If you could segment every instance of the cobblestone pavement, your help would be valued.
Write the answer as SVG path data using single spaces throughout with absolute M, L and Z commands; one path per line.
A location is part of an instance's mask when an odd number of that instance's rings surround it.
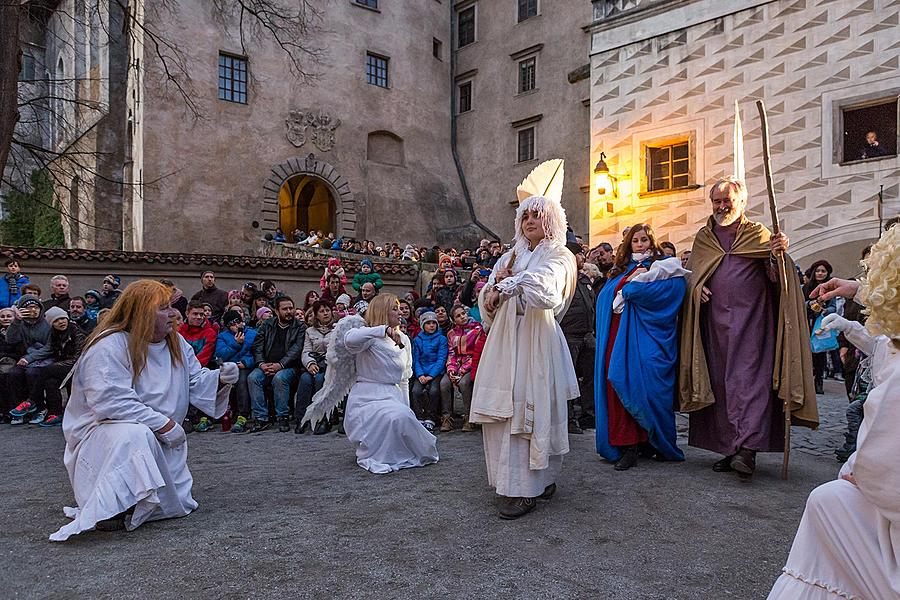
M 595 454 L 591 434 L 572 436 L 556 497 L 519 521 L 503 522 L 496 517 L 495 496 L 486 484 L 480 434 L 455 432 L 439 436 L 440 463 L 384 476 L 371 475 L 356 466 L 349 442 L 335 433 L 318 436 L 274 432 L 243 436 L 215 432 L 189 435 L 190 462 L 199 509 L 186 518 L 146 524 L 132 533 L 86 533 L 63 544 L 48 543 L 47 536 L 65 522 L 61 506 L 74 503 L 62 461 L 63 441 L 60 429 L 0 426 L 0 452 L 4 458 L 0 496 L 0 598 L 328 598 L 447 598 L 534 599 L 711 600 L 764 598 L 784 563 L 808 493 L 813 487 L 836 476 L 839 465 L 830 454 L 840 435 L 843 401 L 834 382 L 828 382 L 828 395 L 822 399 L 824 428 L 807 439 L 795 428 L 795 452 L 789 481 L 779 479 L 781 454 L 759 455 L 758 471 L 751 483 L 709 469 L 718 456 L 685 446 L 686 463 L 643 462 L 627 473 L 617 473 Z

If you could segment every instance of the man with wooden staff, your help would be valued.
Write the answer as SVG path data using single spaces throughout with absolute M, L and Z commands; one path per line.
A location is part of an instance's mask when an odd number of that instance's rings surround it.
M 756 453 L 785 451 L 786 409 L 792 424 L 817 428 L 818 416 L 812 373 L 809 334 L 801 288 L 792 259 L 785 253 L 790 242 L 784 233 L 772 234 L 765 225 L 746 219 L 747 191 L 743 180 L 733 177 L 720 179 L 710 190 L 713 214 L 695 238 L 688 267 L 692 272 L 683 308 L 678 391 L 680 410 L 690 412 L 689 444 L 725 455 L 712 466 L 716 472 L 735 472 L 749 480 L 755 469 Z M 779 264 L 782 256 L 786 264 L 783 270 Z

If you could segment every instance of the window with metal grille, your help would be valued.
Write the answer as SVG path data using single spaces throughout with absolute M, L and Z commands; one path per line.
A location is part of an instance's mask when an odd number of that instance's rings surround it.
M 355 3 L 369 8 L 376 9 L 378 8 L 378 0 L 355 0 Z
M 476 11 L 475 6 L 471 6 L 458 12 L 457 21 L 457 30 L 458 46 L 460 48 L 475 42 L 476 22 Z
M 538 0 L 518 0 L 518 22 L 521 22 L 529 18 L 537 15 L 538 5 Z
M 247 59 L 222 53 L 220 52 L 218 66 L 218 98 L 226 101 L 247 104 Z
M 458 86 L 459 97 L 458 98 L 458 112 L 462 113 L 470 111 L 472 108 L 472 81 L 463 83 Z
M 366 77 L 367 83 L 388 89 L 389 80 L 388 67 L 389 58 L 378 56 L 379 55 L 367 54 L 366 73 Z
M 519 93 L 530 91 L 535 89 L 536 85 L 536 58 L 529 58 L 519 62 L 519 84 L 518 89 Z
M 518 130 L 517 135 L 518 144 L 517 158 L 518 162 L 523 162 L 533 160 L 535 157 L 535 127 L 529 127 L 527 128 Z
M 690 165 L 689 142 L 684 141 L 668 145 L 656 147 L 648 146 L 646 161 L 648 172 L 647 180 L 648 184 L 647 192 L 662 191 L 687 187 L 690 183 Z

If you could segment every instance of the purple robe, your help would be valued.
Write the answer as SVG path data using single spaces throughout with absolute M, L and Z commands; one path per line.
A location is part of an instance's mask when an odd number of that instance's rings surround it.
M 781 404 L 772 388 L 777 320 L 776 313 L 778 290 L 764 260 L 736 256 L 729 254 L 740 225 L 740 221 L 728 226 L 714 226 L 713 232 L 726 254 L 705 285 L 711 292 L 711 300 L 701 307 L 700 318 L 701 335 L 715 401 L 713 405 L 690 414 L 689 445 L 702 448 L 728 456 L 735 454 L 741 448 L 766 452 L 783 451 L 784 420 Z

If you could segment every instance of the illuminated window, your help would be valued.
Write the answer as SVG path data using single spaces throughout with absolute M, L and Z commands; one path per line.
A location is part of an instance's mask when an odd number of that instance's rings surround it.
M 677 189 L 686 187 L 690 185 L 690 154 L 688 140 L 660 146 L 646 146 L 647 184 L 647 191 L 653 192 Z

